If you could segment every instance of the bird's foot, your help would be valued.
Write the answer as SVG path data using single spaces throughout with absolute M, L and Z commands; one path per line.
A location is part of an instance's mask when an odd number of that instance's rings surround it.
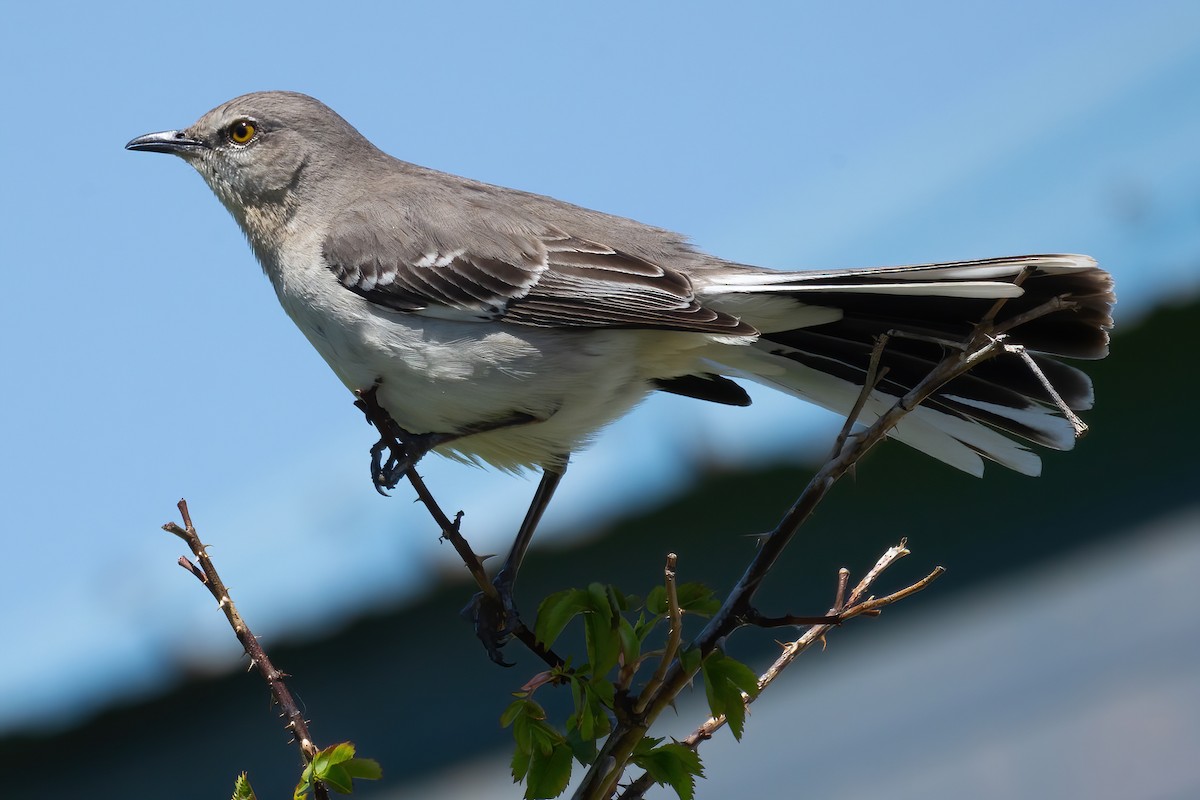
M 371 448 L 371 475 L 373 484 L 379 493 L 386 496 L 388 490 L 393 489 L 410 469 L 427 453 L 436 447 L 458 437 L 454 434 L 431 433 L 413 434 L 401 428 L 377 401 L 379 382 L 367 389 L 357 391 L 355 404 L 364 414 L 368 422 L 380 432 L 380 439 Z
M 366 420 L 380 432 L 380 439 L 371 449 L 371 476 L 376 490 L 385 496 L 424 455 L 434 448 L 473 434 L 489 432 L 509 427 L 526 425 L 540 420 L 531 414 L 516 412 L 501 418 L 463 427 L 453 433 L 412 433 L 402 428 L 379 403 L 376 396 L 381 382 L 377 381 L 369 389 L 355 391 L 355 406 L 363 412 Z M 388 457 L 384 461 L 385 450 Z
M 428 452 L 439 445 L 456 437 L 440 434 L 413 434 L 397 429 L 400 433 L 381 433 L 380 439 L 371 448 L 371 475 L 374 486 L 380 494 L 387 496 L 387 490 L 394 489 L 407 472 Z M 387 451 L 387 459 L 382 458 Z
M 513 582 L 503 570 L 493 581 L 498 597 L 494 597 L 484 592 L 476 593 L 460 613 L 462 617 L 472 623 L 476 635 L 483 644 L 491 660 L 497 664 L 507 667 L 514 666 L 503 658 L 502 648 L 522 624 L 513 599 Z

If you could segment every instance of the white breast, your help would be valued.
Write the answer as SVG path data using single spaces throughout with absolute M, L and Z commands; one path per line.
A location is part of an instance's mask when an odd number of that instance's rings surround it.
M 412 432 L 450 432 L 523 413 L 545 421 L 463 438 L 445 449 L 448 454 L 512 469 L 555 463 L 585 445 L 595 432 L 630 409 L 650 391 L 650 378 L 687 373 L 696 367 L 696 350 L 709 342 L 703 335 L 607 329 L 552 329 L 496 323 L 457 321 L 386 310 L 343 288 L 319 256 L 319 239 L 308 242 L 297 238 L 268 273 L 286 312 L 350 390 L 365 390 L 379 382 L 377 399 L 401 427 Z

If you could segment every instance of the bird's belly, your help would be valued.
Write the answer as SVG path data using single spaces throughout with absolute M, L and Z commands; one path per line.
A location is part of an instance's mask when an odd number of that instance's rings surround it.
M 346 386 L 354 392 L 377 386 L 376 399 L 402 428 L 413 433 L 435 432 L 452 433 L 526 413 L 537 422 L 464 437 L 438 450 L 444 454 L 509 469 L 555 464 L 586 444 L 599 429 L 628 411 L 651 390 L 647 378 L 638 373 L 640 337 L 636 331 L 586 329 L 570 330 L 446 320 L 383 310 L 351 294 L 340 308 L 328 310 L 309 304 L 284 308 Z

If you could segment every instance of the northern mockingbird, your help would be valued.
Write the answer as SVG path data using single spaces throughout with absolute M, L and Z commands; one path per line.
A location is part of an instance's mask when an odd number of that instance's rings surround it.
M 859 397 L 875 336 L 895 330 L 882 358 L 887 374 L 867 401 L 860 420 L 870 423 L 944 356 L 944 342 L 961 342 L 996 299 L 1006 298 L 998 324 L 1058 296 L 1069 296 L 1067 308 L 1011 330 L 1009 341 L 1026 346 L 1067 406 L 1076 410 L 1092 406 L 1089 377 L 1053 357 L 1094 359 L 1106 356 L 1113 298 L 1110 276 L 1084 255 L 1034 255 L 903 267 L 786 272 L 733 263 L 697 251 L 679 234 L 541 196 L 473 181 L 400 161 L 380 151 L 330 108 L 302 93 L 266 92 L 244 95 L 215 108 L 184 130 L 146 134 L 129 141 L 128 149 L 177 154 L 197 170 L 240 225 L 286 311 L 347 387 L 369 399 L 407 433 L 408 454 L 373 470 L 377 488 L 390 487 L 425 450 L 509 470 L 541 468 L 543 484 L 498 579 L 506 588 L 570 455 L 656 389 L 719 403 L 748 406 L 750 399 L 733 378 L 751 379 L 845 415 Z M 981 476 L 985 458 L 1030 476 L 1040 472 L 1040 459 L 1024 442 L 1071 449 L 1076 433 L 1045 388 L 1017 358 L 1001 355 L 948 385 L 897 425 L 890 436 L 966 472 Z

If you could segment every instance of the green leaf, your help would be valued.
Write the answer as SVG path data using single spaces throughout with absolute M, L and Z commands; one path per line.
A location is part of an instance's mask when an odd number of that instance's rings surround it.
M 568 589 L 553 594 L 545 598 L 539 606 L 534 630 L 536 639 L 547 647 L 551 646 L 569 622 L 577 615 L 591 608 L 590 596 L 587 591 L 576 589 Z
M 604 587 L 610 607 L 617 613 L 625 611 L 628 607 L 626 595 L 611 584 Z
M 243 772 L 235 780 L 235 788 L 231 800 L 257 800 L 247 777 L 247 773 Z
M 513 735 L 515 744 L 518 751 L 528 754 L 532 753 L 534 747 L 534 743 L 529 720 L 524 716 L 520 716 L 514 721 L 513 730 Z
M 721 603 L 711 589 L 700 583 L 691 582 L 682 584 L 677 587 L 678 601 L 681 609 L 686 612 L 706 617 L 714 614 L 720 607 Z
M 619 642 L 624 664 L 634 664 L 640 656 L 641 640 L 632 624 L 626 618 L 622 617 L 618 619 L 618 630 Z
M 595 760 L 598 754 L 597 739 L 584 739 L 576 729 L 567 729 L 566 741 L 575 759 L 585 765 L 591 765 Z
M 613 590 L 598 583 L 594 583 L 589 586 L 589 607 L 585 617 L 585 642 L 592 674 L 599 676 L 604 675 L 617 664 L 621 644 L 619 633 L 620 610 L 615 602 Z
M 688 675 L 693 675 L 700 669 L 702 661 L 702 654 L 698 648 L 689 648 L 684 650 L 678 655 L 682 666 Z
M 659 616 L 653 616 L 647 619 L 644 611 L 639 614 L 638 622 L 634 626 L 634 631 L 639 643 L 639 651 L 641 644 L 645 642 L 650 633 L 656 628 L 661 619 Z
M 525 713 L 526 705 L 529 701 L 524 698 L 519 698 L 510 704 L 501 715 L 500 722 L 502 727 L 506 728 L 512 725 L 518 715 Z
M 585 703 L 584 692 L 584 679 L 580 676 L 573 676 L 570 684 L 573 706 L 575 713 L 571 718 L 577 718 L 578 713 Z M 573 725 L 570 717 L 567 723 L 568 730 L 578 725 Z
M 353 782 L 351 776 L 347 773 L 342 764 L 329 764 L 320 776 L 320 780 L 325 783 L 328 787 L 341 794 L 349 794 L 353 792 Z
M 743 692 L 751 698 L 756 697 L 759 691 L 756 674 L 750 668 L 718 651 L 714 651 L 703 662 L 701 666 L 709 707 L 714 716 L 724 715 L 735 738 L 740 740 L 744 729 L 746 711 Z
M 575 729 L 583 740 L 595 740 L 608 734 L 611 729 L 611 723 L 608 712 L 612 707 L 614 701 L 615 689 L 611 683 L 601 678 L 597 678 L 587 682 L 580 681 L 572 688 L 577 690 L 575 697 L 575 711 L 567 721 L 568 734 Z
M 531 721 L 541 721 L 547 718 L 546 712 L 537 702 L 526 696 L 520 696 L 511 703 L 503 712 L 500 721 L 503 728 L 519 724 L 527 724 Z
M 710 616 L 720 609 L 721 602 L 711 590 L 702 583 L 691 582 L 678 585 L 675 591 L 681 611 L 702 616 Z M 665 586 L 656 586 L 647 595 L 645 607 L 648 612 L 657 616 L 665 616 L 669 612 Z
M 643 736 L 634 749 L 633 754 L 635 756 L 650 752 L 662 742 L 665 738 L 656 738 L 648 736 Z
M 527 777 L 525 796 L 528 800 L 557 797 L 565 790 L 570 779 L 573 762 L 571 747 L 563 740 L 547 754 L 536 753 L 532 756 Z
M 341 765 L 352 778 L 367 780 L 377 780 L 381 779 L 383 774 L 381 765 L 375 759 L 352 758 Z
M 697 777 L 704 777 L 702 763 L 697 753 L 684 745 L 675 742 L 655 747 L 661 740 L 647 737 L 637 746 L 632 761 L 644 769 L 657 784 L 671 786 L 681 800 L 693 800 L 695 791 L 695 781 Z
M 514 781 L 526 780 L 526 797 L 554 797 L 563 790 L 570 775 L 572 750 L 565 737 L 545 721 L 545 712 L 540 705 L 526 698 L 521 698 L 511 704 L 502 717 L 506 724 L 512 725 L 516 749 L 510 765 Z M 545 794 L 557 785 L 561 777 L 562 785 L 551 794 Z M 565 778 L 561 762 L 565 758 Z
M 306 800 L 311 789 L 313 777 L 313 766 L 310 762 L 304 769 L 300 780 L 294 790 L 293 800 Z
M 592 582 L 587 589 L 590 600 L 589 605 L 590 609 L 598 611 L 610 608 L 610 588 L 597 582 Z
M 321 750 L 314 757 L 311 763 L 307 765 L 294 791 L 294 800 L 304 800 L 312 789 L 314 783 L 320 781 L 341 794 L 349 794 L 353 792 L 353 778 L 376 780 L 382 776 L 382 770 L 378 762 L 371 759 L 355 758 L 355 748 L 351 742 L 343 742 Z
M 331 766 L 339 764 L 354 757 L 355 751 L 353 744 L 346 742 L 333 745 L 318 752 L 312 762 L 316 779 L 321 780 Z
M 652 614 L 658 616 L 662 616 L 666 614 L 668 609 L 666 588 L 661 585 L 657 585 L 647 595 L 645 602 L 645 608 Z
M 531 756 L 546 756 L 550 754 L 559 740 L 563 738 L 559 732 L 544 722 L 538 722 L 528 726 Z
M 514 783 L 518 783 L 524 780 L 529 770 L 531 758 L 530 754 L 518 747 L 514 751 L 513 757 L 511 761 L 511 772 Z
M 615 686 L 609 681 L 599 676 L 594 678 L 588 683 L 589 691 L 593 693 L 603 705 L 609 709 L 613 709 L 615 701 Z

